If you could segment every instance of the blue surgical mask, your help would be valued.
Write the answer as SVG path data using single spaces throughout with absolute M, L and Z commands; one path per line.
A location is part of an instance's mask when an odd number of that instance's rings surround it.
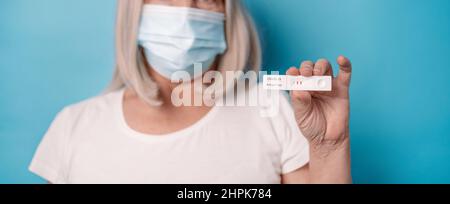
M 192 8 L 155 5 L 145 5 L 143 11 L 138 39 L 141 46 L 145 49 L 145 53 L 147 60 L 153 69 L 161 75 L 169 79 L 178 71 L 186 71 L 193 77 L 198 77 L 208 70 L 213 63 L 218 55 L 223 54 L 227 47 L 225 37 L 224 24 L 225 18 L 223 13 L 214 12 Z M 202 68 L 201 73 L 193 68 L 195 63 L 202 63 Z

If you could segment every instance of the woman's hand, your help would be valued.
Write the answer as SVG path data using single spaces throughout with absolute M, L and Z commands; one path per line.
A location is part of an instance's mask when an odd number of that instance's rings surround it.
M 333 90 L 329 92 L 292 91 L 291 94 L 295 114 L 298 125 L 304 135 L 309 141 L 312 148 L 326 154 L 344 145 L 348 145 L 349 139 L 349 111 L 350 107 L 349 98 L 349 89 L 352 69 L 351 62 L 346 58 L 341 56 L 337 59 L 340 69 L 338 76 L 333 79 Z M 321 59 L 315 63 L 308 61 L 302 63 L 300 69 L 295 68 L 291 68 L 287 71 L 287 75 L 300 76 L 333 76 L 333 72 L 331 64 L 326 60 Z
M 352 182 L 351 173 L 349 135 L 349 112 L 350 108 L 349 95 L 349 89 L 352 69 L 351 62 L 346 58 L 341 56 L 337 59 L 340 69 L 338 76 L 334 78 L 332 84 L 333 88 L 331 92 L 319 92 L 297 91 L 291 92 L 293 105 L 296 118 L 299 128 L 310 143 L 310 156 L 309 165 L 283 177 L 285 182 L 294 183 L 300 183 L 305 180 L 311 183 L 320 183 L 347 184 Z M 308 61 L 303 62 L 300 69 L 295 68 L 291 68 L 287 71 L 287 75 L 300 76 L 333 76 L 333 71 L 331 65 L 327 60 L 320 60 L 315 63 Z

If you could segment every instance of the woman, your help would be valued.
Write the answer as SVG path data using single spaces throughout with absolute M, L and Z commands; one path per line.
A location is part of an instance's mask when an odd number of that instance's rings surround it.
M 257 34 L 246 12 L 238 0 L 119 0 L 116 35 L 117 51 L 117 70 L 109 92 L 102 95 L 66 108 L 58 114 L 41 143 L 30 166 L 31 171 L 53 183 L 288 183 L 350 183 L 349 124 L 349 88 L 352 64 L 344 57 L 339 57 L 340 73 L 333 80 L 333 92 L 291 91 L 291 105 L 284 96 L 279 99 L 279 113 L 272 117 L 261 117 L 260 112 L 265 106 L 226 106 L 190 105 L 178 106 L 173 104 L 173 92 L 177 84 L 170 80 L 176 71 L 185 71 L 195 77 L 202 76 L 207 70 L 220 72 L 250 68 L 254 70 L 260 67 L 260 48 Z M 315 76 L 332 75 L 333 71 L 329 62 L 324 59 L 314 63 L 310 61 L 303 62 L 299 68 L 292 67 L 287 71 L 287 75 Z M 236 93 L 238 99 L 259 89 L 254 87 Z M 192 65 L 198 61 L 207 69 L 195 72 Z M 180 94 L 187 96 L 201 94 L 194 91 Z

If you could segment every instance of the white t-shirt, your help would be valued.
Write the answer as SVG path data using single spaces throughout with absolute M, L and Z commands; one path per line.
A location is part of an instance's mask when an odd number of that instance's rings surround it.
M 292 109 L 285 96 L 280 97 L 280 113 L 273 117 L 262 117 L 261 112 L 268 107 L 258 106 L 234 107 L 216 106 L 202 119 L 190 127 L 174 133 L 160 136 L 142 134 L 130 128 L 125 121 L 122 110 L 123 90 L 101 96 L 67 107 L 58 114 L 39 146 L 29 168 L 34 173 L 55 184 L 74 183 L 108 183 L 199 184 L 280 184 L 281 175 L 297 170 L 309 162 L 309 145 L 297 126 Z M 257 91 L 256 87 L 249 91 Z M 244 94 L 239 94 L 238 98 Z

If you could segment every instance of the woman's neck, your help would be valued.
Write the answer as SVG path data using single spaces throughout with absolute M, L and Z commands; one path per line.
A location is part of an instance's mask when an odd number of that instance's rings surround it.
M 159 90 L 159 100 L 163 101 L 163 106 L 169 107 L 173 107 L 172 98 L 172 93 L 175 88 L 179 84 L 173 84 L 171 80 L 164 77 L 152 69 L 148 69 L 148 73 L 149 75 L 152 79 L 158 86 Z

